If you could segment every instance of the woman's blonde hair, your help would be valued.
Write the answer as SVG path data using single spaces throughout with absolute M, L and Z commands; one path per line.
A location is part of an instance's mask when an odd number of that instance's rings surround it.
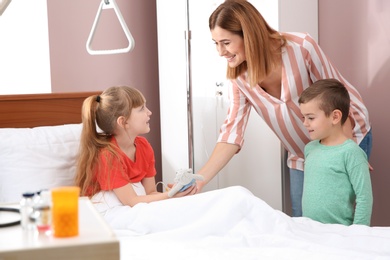
M 82 106 L 82 129 L 77 169 L 75 179 L 75 184 L 81 188 L 81 196 L 91 196 L 101 190 L 94 173 L 99 165 L 98 157 L 100 149 L 106 148 L 108 152 L 117 157 L 116 149 L 111 143 L 111 137 L 115 135 L 115 131 L 117 124 L 117 119 L 122 116 L 127 120 L 130 117 L 132 109 L 142 106 L 145 102 L 145 99 L 141 92 L 134 88 L 126 86 L 114 86 L 107 89 L 100 95 L 91 96 L 85 99 Z
M 278 63 L 282 47 L 286 44 L 286 40 L 284 36 L 269 26 L 257 9 L 251 4 L 245 0 L 228 0 L 223 3 L 213 12 L 209 18 L 209 27 L 211 31 L 217 26 L 232 33 L 243 37 L 246 57 L 246 61 L 234 68 L 227 67 L 227 79 L 235 79 L 242 75 L 244 72 L 248 72 L 249 82 L 252 87 L 265 79 Z M 279 42 L 281 44 L 275 48 L 275 42 Z

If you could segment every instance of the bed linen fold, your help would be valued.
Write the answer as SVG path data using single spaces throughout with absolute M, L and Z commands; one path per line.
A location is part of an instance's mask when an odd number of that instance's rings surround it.
M 346 226 L 335 224 L 323 224 L 304 217 L 298 218 L 292 218 L 280 211 L 274 209 L 262 200 L 243 187 L 235 186 L 190 196 L 149 203 L 140 203 L 133 207 L 123 206 L 114 206 L 104 212 L 103 216 L 119 238 L 121 245 L 121 259 L 282 259 L 390 259 L 390 227 L 370 227 L 359 225 Z

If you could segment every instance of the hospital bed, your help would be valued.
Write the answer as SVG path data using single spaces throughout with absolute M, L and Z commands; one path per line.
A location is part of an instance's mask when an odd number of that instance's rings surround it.
M 390 227 L 370 227 L 357 225 L 347 226 L 332 224 L 324 224 L 305 218 L 293 218 L 269 206 L 260 198 L 254 197 L 245 187 L 236 186 L 201 193 L 193 196 L 150 203 L 141 203 L 132 208 L 121 205 L 111 193 L 105 197 L 108 209 L 101 213 L 107 223 L 115 233 L 120 242 L 121 259 L 276 259 L 390 259 Z M 36 94 L 22 95 L 0 95 L 0 203 L 17 202 L 24 191 L 72 184 L 74 174 L 81 128 L 81 105 L 83 100 L 94 92 L 79 93 Z

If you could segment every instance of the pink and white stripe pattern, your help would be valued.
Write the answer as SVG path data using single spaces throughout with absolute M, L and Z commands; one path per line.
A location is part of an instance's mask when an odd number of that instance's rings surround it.
M 370 129 L 370 124 L 367 110 L 358 91 L 350 84 L 330 62 L 319 46 L 308 33 L 284 33 L 288 41 L 283 49 L 282 58 L 283 62 L 282 69 L 282 87 L 280 100 L 266 93 L 259 85 L 251 87 L 247 81 L 247 74 L 231 81 L 229 88 L 229 98 L 231 102 L 226 120 L 221 127 L 218 142 L 226 142 L 242 146 L 244 141 L 244 134 L 252 106 L 279 138 L 289 154 L 287 164 L 291 168 L 303 170 L 304 146 L 310 140 L 307 131 L 303 125 L 298 102 L 299 97 L 303 90 L 319 79 L 335 78 L 342 82 L 348 90 L 351 98 L 350 117 L 355 121 L 354 132 L 354 139 L 359 144 Z

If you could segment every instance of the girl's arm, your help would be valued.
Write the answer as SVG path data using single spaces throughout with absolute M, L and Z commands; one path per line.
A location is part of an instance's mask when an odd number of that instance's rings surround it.
M 148 178 L 144 178 L 141 182 L 145 190 L 146 194 L 151 194 L 158 193 L 156 188 L 156 184 L 155 177 L 146 177 Z
M 143 195 L 139 196 L 135 192 L 131 183 L 126 184 L 126 185 L 119 188 L 113 190 L 115 194 L 121 202 L 122 204 L 127 205 L 132 207 L 139 203 L 146 203 L 168 199 L 168 192 L 161 193 L 156 191 L 154 177 L 150 178 L 146 178 L 141 182 L 144 186 L 147 195 Z M 182 192 L 178 192 L 173 198 L 181 197 L 195 194 L 196 190 L 195 185 Z

